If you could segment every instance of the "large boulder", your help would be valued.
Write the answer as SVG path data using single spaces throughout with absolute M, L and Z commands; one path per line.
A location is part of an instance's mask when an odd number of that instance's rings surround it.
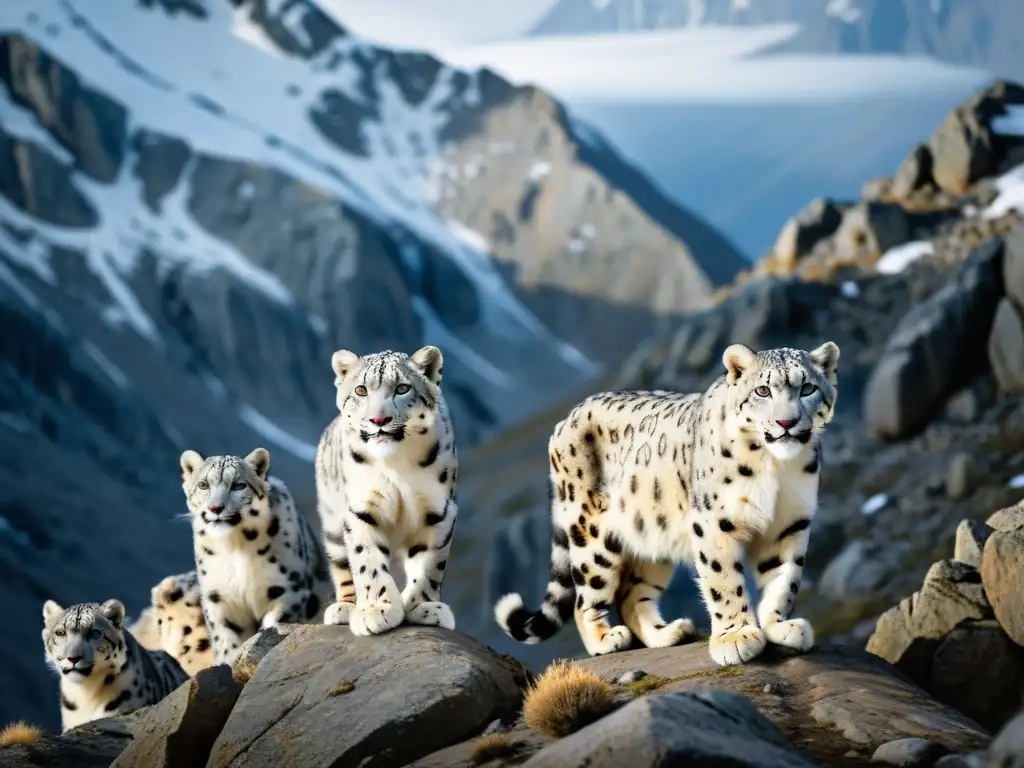
M 931 151 L 927 145 L 921 144 L 914 148 L 900 164 L 893 176 L 889 192 L 891 197 L 897 199 L 904 199 L 932 182 L 932 158 Z
M 845 212 L 840 225 L 834 237 L 835 249 L 835 257 L 840 264 L 854 264 L 877 258 L 890 248 L 907 242 L 910 238 L 910 229 L 907 215 L 898 204 L 884 202 L 865 202 L 857 205 Z
M 891 335 L 865 387 L 863 409 L 868 430 L 875 438 L 906 438 L 924 426 L 949 395 L 956 391 L 977 372 L 986 367 L 985 350 L 996 307 L 1003 293 L 1002 267 L 1003 241 L 998 237 L 985 242 L 972 253 L 944 285 L 906 314 Z
M 1005 244 L 1004 269 L 1004 282 L 1006 295 L 1020 308 L 1024 308 L 1024 223 L 1019 223 L 1004 236 Z
M 921 589 L 880 616 L 874 632 L 868 640 L 866 650 L 895 665 L 913 679 L 923 679 L 936 644 L 956 627 L 967 621 L 991 618 L 992 614 L 977 568 L 959 560 L 945 560 L 932 564 L 925 577 Z
M 996 618 L 1009 636 L 1018 646 L 1024 646 L 1024 530 L 997 531 L 990 536 L 984 547 L 981 572 L 985 591 L 992 606 Z
M 205 765 L 210 752 L 243 687 L 233 680 L 231 668 L 227 665 L 219 665 L 202 670 L 157 704 L 140 711 L 136 737 L 111 764 L 109 768 L 174 768 Z
M 626 764 L 642 768 L 658 768 L 681 765 L 775 768 L 802 768 L 816 765 L 792 746 L 775 725 L 744 697 L 731 691 L 667 693 L 640 698 L 601 720 L 542 749 L 523 764 L 524 768 L 561 768 L 574 765 L 592 768 L 617 768 Z
M 246 684 L 212 750 L 207 768 L 276 768 L 283 765 L 357 765 L 384 768 L 401 766 L 480 732 L 495 719 L 511 719 L 518 710 L 530 672 L 511 658 L 497 655 L 478 642 L 455 632 L 432 628 L 403 627 L 376 637 L 354 637 L 345 626 L 307 625 L 293 630 L 265 655 Z
M 967 102 L 953 110 L 930 138 L 928 144 L 932 157 L 932 176 L 939 187 L 950 194 L 959 195 L 966 193 L 975 182 L 984 177 L 992 175 L 1001 170 L 1000 166 L 1009 149 L 1015 142 L 1013 137 L 1001 137 L 992 133 L 991 118 L 1005 114 L 1007 105 L 1024 105 L 1024 88 L 1015 84 L 1000 81 L 970 98 Z

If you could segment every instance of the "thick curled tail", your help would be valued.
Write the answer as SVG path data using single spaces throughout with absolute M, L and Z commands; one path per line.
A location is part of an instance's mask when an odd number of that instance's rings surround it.
M 562 604 L 545 602 L 540 610 L 533 612 L 527 611 L 522 597 L 517 593 L 510 593 L 502 597 L 495 605 L 494 613 L 498 624 L 513 639 L 528 644 L 537 644 L 551 637 L 561 629 L 566 614 L 572 615 L 572 598 L 571 594 L 563 602 L 569 607 L 565 608 Z

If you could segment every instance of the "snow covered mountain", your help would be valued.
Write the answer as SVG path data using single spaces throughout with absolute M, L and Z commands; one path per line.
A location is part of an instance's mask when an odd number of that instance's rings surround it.
M 790 23 L 799 26 L 799 33 L 778 47 L 778 51 L 857 54 L 894 54 L 933 57 L 943 62 L 981 67 L 1002 77 L 1024 79 L 1024 52 L 1018 42 L 1024 24 L 1024 4 L 1014 0 L 792 0 L 555 0 L 531 28 L 534 35 L 571 35 L 720 25 L 739 26 Z
M 712 288 L 729 280 L 744 261 L 726 237 L 664 196 L 594 131 L 537 88 L 514 86 L 487 69 L 456 69 L 426 54 L 385 49 L 347 33 L 327 12 L 308 0 L 8 0 L 0 5 L 0 585 L 0 605 L 13 620 L 6 642 L 33 662 L 7 665 L 0 674 L 0 721 L 22 716 L 53 725 L 57 690 L 39 659 L 38 610 L 46 597 L 68 602 L 121 597 L 135 613 L 161 576 L 190 568 L 190 536 L 183 523 L 177 459 L 186 446 L 207 454 L 269 448 L 278 474 L 310 509 L 314 444 L 334 411 L 329 354 L 341 346 L 361 352 L 436 344 L 445 352 L 446 391 L 463 447 L 527 416 L 587 380 L 684 310 L 707 305 Z

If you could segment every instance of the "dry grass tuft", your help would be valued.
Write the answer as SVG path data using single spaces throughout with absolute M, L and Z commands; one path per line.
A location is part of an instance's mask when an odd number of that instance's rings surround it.
M 24 745 L 36 743 L 44 736 L 44 731 L 40 728 L 22 721 L 17 721 L 6 726 L 0 733 L 0 748 L 15 745 Z
M 660 688 L 668 684 L 684 680 L 704 678 L 717 678 L 734 677 L 744 674 L 744 670 L 739 666 L 726 666 L 722 667 L 714 667 L 684 674 L 673 676 L 649 675 L 626 685 L 627 691 L 633 695 L 638 696 Z
M 613 686 L 593 673 L 571 662 L 555 662 L 544 672 L 526 692 L 523 708 L 524 721 L 527 727 L 542 734 L 556 738 L 564 737 L 594 722 L 616 709 L 619 704 L 615 699 Z
M 525 746 L 523 742 L 511 738 L 508 734 L 499 732 L 486 735 L 479 738 L 474 745 L 470 759 L 473 765 L 482 765 L 490 761 L 516 757 L 521 754 Z

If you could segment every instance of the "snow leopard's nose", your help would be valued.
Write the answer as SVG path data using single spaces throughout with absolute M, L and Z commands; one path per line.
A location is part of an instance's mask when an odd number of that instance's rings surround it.
M 77 657 L 69 656 L 65 659 L 73 666 L 75 665 L 84 658 L 80 656 Z
M 391 417 L 373 417 L 369 419 L 375 426 L 382 427 L 389 423 L 392 420 Z
M 218 514 L 224 509 L 224 505 L 220 504 L 212 504 L 208 506 L 208 510 L 214 514 Z
M 786 430 L 790 429 L 798 423 L 799 419 L 793 418 L 795 419 L 785 419 L 777 420 L 777 424 Z

